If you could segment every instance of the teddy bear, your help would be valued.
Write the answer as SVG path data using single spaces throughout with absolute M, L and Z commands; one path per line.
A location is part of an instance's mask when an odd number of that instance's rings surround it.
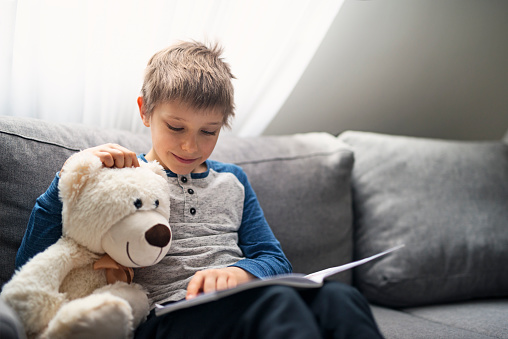
M 0 295 L 19 315 L 29 338 L 128 338 L 133 336 L 134 330 L 149 314 L 149 303 L 146 291 L 139 285 L 132 282 L 134 268 L 156 265 L 168 253 L 172 238 L 169 222 L 170 204 L 166 173 L 157 162 L 141 163 L 139 167 L 121 168 L 105 168 L 99 158 L 86 152 L 79 152 L 69 158 L 62 168 L 58 185 L 62 209 L 62 237 L 54 244 L 31 259 L 15 273 L 10 281 L 4 286 Z

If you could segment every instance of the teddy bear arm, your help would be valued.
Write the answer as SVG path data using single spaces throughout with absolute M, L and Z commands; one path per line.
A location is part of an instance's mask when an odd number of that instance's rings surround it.
M 16 272 L 10 281 L 3 286 L 1 296 L 19 315 L 27 330 L 31 333 L 36 333 L 43 329 L 66 300 L 66 295 L 59 292 L 60 285 L 70 271 L 76 266 L 82 265 L 92 261 L 93 257 L 72 241 L 61 239 L 59 241 L 34 257 Z
M 12 278 L 8 285 L 13 285 L 22 284 L 27 289 L 51 291 L 57 292 L 62 282 L 72 269 L 90 264 L 97 258 L 97 256 L 71 240 L 62 238 L 54 244 L 28 261 Z

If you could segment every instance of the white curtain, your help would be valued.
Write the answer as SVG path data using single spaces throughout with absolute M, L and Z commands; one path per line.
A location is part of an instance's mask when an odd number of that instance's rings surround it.
M 144 67 L 152 54 L 178 40 L 219 41 L 225 48 L 224 56 L 238 80 L 234 80 L 237 116 L 233 124 L 232 133 L 245 136 L 260 134 L 275 115 L 288 96 L 312 57 L 344 0 L 170 0 L 0 0 L 0 114 L 32 117 L 59 122 L 77 122 L 99 126 L 139 131 L 143 130 L 137 110 L 136 100 L 141 86 Z

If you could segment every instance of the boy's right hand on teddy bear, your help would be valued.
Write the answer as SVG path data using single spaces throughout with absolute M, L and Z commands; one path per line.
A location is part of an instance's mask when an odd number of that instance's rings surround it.
M 105 167 L 115 167 L 119 168 L 128 167 L 139 167 L 139 163 L 137 158 L 136 153 L 122 146 L 115 144 L 110 143 L 108 144 L 101 145 L 83 150 L 82 152 L 88 152 L 98 157 L 101 161 Z

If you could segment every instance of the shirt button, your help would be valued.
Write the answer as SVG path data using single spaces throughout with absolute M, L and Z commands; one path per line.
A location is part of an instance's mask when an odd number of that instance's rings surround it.
M 181 181 L 184 183 L 185 183 L 189 180 L 185 177 L 181 177 Z
M 190 211 L 191 214 L 194 215 L 196 214 L 196 209 L 195 208 L 191 208 Z
M 192 195 L 193 193 L 194 195 L 194 190 L 192 189 L 188 189 L 188 193 Z

